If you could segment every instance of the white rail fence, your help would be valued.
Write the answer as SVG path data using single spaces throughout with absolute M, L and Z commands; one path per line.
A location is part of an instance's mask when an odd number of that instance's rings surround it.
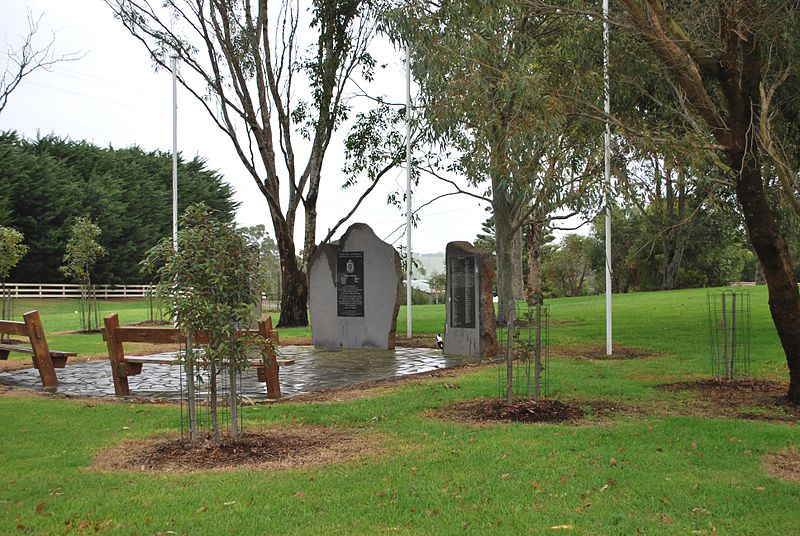
M 80 284 L 51 284 L 29 283 L 6 283 L 6 291 L 10 296 L 18 298 L 81 298 Z M 96 297 L 100 299 L 146 297 L 148 289 L 153 288 L 149 285 L 95 285 Z
M 81 298 L 81 286 L 77 284 L 51 284 L 29 283 L 6 283 L 6 293 L 13 298 Z M 122 298 L 135 298 L 146 297 L 149 289 L 155 293 L 155 287 L 150 285 L 94 285 L 97 299 Z M 262 293 L 262 306 L 271 310 L 280 308 L 280 298 Z

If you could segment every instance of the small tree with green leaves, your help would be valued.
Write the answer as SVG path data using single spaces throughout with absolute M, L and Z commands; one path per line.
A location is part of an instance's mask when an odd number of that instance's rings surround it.
M 174 250 L 171 239 L 165 238 L 149 252 L 143 264 L 144 270 L 157 276 L 159 290 L 176 315 L 177 326 L 188 338 L 200 331 L 206 331 L 208 340 L 202 352 L 185 351 L 183 357 L 188 376 L 201 369 L 208 371 L 209 385 L 209 413 L 213 430 L 213 440 L 218 445 L 221 441 L 218 411 L 220 402 L 218 377 L 226 372 L 230 379 L 230 436 L 235 439 L 238 434 L 238 402 L 235 389 L 238 373 L 248 365 L 248 355 L 255 344 L 262 347 L 267 343 L 261 337 L 236 332 L 240 327 L 248 327 L 253 319 L 253 306 L 258 286 L 257 276 L 259 254 L 257 245 L 231 223 L 227 223 L 216 217 L 215 212 L 202 203 L 189 207 L 181 218 L 178 237 L 178 251 Z M 197 423 L 190 418 L 190 438 L 197 438 Z
M 434 270 L 431 274 L 427 282 L 430 288 L 434 295 L 436 304 L 440 303 L 439 302 L 439 294 L 445 290 L 446 284 L 446 274 Z
M 13 314 L 11 297 L 6 288 L 6 280 L 10 273 L 24 256 L 29 249 L 22 243 L 24 238 L 23 234 L 13 228 L 0 226 L 0 319 L 10 319 Z
M 101 233 L 101 229 L 88 218 L 78 217 L 72 227 L 71 236 L 66 245 L 66 253 L 63 258 L 64 264 L 59 269 L 66 276 L 76 279 L 81 285 L 81 331 L 90 331 L 99 329 L 99 316 L 97 308 L 96 296 L 91 281 L 91 276 L 94 266 L 99 258 L 107 254 L 106 249 L 96 241 Z

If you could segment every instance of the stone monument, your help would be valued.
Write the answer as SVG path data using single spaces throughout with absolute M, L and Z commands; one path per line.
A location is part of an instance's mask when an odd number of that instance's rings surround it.
M 356 223 L 350 226 L 339 241 L 319 246 L 311 257 L 309 265 L 309 298 L 313 340 L 315 348 L 330 349 L 352 348 L 391 349 L 395 348 L 396 320 L 398 311 L 401 285 L 401 268 L 399 255 L 391 245 L 379 239 L 367 224 Z
M 494 356 L 498 350 L 498 343 L 495 328 L 495 316 L 492 292 L 494 269 L 490 254 L 473 246 L 467 242 L 449 242 L 446 248 L 446 318 L 444 348 L 444 354 Z

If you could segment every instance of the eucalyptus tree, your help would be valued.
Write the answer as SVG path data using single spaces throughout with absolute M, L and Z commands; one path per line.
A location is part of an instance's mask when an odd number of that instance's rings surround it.
M 409 2 L 397 10 L 390 29 L 397 39 L 411 44 L 413 73 L 420 86 L 421 116 L 429 136 L 427 140 L 457 154 L 449 171 L 464 175 L 472 185 L 488 184 L 496 233 L 497 287 L 500 302 L 499 321 L 503 324 L 515 316 L 514 265 L 519 266 L 521 230 L 535 211 L 545 216 L 568 204 L 586 203 L 589 198 L 586 180 L 597 167 L 599 138 L 567 102 L 554 96 L 556 88 L 582 84 L 582 79 L 571 66 L 587 60 L 574 54 L 579 47 L 561 45 L 560 38 L 575 32 L 582 37 L 580 21 L 568 20 L 534 8 L 520 0 L 484 2 L 471 0 L 463 2 Z M 546 218 L 536 218 L 537 224 L 544 224 Z
M 377 0 L 314 0 L 308 3 L 308 13 L 301 10 L 300 3 L 287 0 L 273 3 L 266 0 L 167 0 L 159 3 L 146 0 L 105 0 L 126 28 L 146 47 L 157 67 L 168 69 L 169 57 L 176 55 L 181 65 L 179 81 L 207 111 L 214 124 L 227 136 L 244 166 L 266 200 L 280 256 L 282 288 L 280 326 L 308 325 L 306 265 L 315 247 L 318 196 L 323 173 L 323 163 L 335 130 L 347 117 L 349 109 L 345 93 L 349 81 L 360 69 L 364 77 L 370 80 L 375 62 L 368 51 L 376 23 Z M 294 239 L 298 211 L 304 220 L 304 242 L 299 252 Z M 301 21 L 308 22 L 308 30 L 301 29 Z
M 800 215 L 800 203 L 797 198 L 798 155 L 796 149 L 797 90 L 800 24 L 800 8 L 797 3 L 780 0 L 722 0 L 718 2 L 680 2 L 668 5 L 660 0 L 620 0 L 613 16 L 620 33 L 632 36 L 649 51 L 656 68 L 649 73 L 650 78 L 666 80 L 674 90 L 673 117 L 688 129 L 714 160 L 724 181 L 735 194 L 753 248 L 763 268 L 769 291 L 770 311 L 786 356 L 790 380 L 788 398 L 795 403 L 800 402 L 800 295 L 786 239 L 777 221 L 777 207 L 768 194 L 773 185 L 783 192 L 782 201 Z

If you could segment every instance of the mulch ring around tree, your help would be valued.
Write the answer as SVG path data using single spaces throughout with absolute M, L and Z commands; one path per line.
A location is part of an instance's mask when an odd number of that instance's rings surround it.
M 589 402 L 584 405 L 589 411 L 584 411 L 583 407 L 556 400 L 537 400 L 517 399 L 509 405 L 504 399 L 496 398 L 482 398 L 475 400 L 467 400 L 446 406 L 427 414 L 432 417 L 462 422 L 484 423 L 495 422 L 546 423 L 576 423 L 585 417 L 602 415 L 622 409 L 603 402 L 595 404 Z
M 234 442 L 227 440 L 217 447 L 211 440 L 200 440 L 195 447 L 175 436 L 124 442 L 109 447 L 96 455 L 91 469 L 103 472 L 126 471 L 148 473 L 172 472 L 185 473 L 214 470 L 249 469 L 277 470 L 344 461 L 382 453 L 382 438 L 374 434 L 359 433 L 327 427 L 301 426 L 279 426 L 245 432 Z
M 726 380 L 709 379 L 703 380 L 679 382 L 659 385 L 654 388 L 658 390 L 677 393 L 682 391 L 691 393 L 693 398 L 687 402 L 698 414 L 711 417 L 723 417 L 758 420 L 800 423 L 800 406 L 791 404 L 786 397 L 788 384 L 776 381 L 748 379 Z
M 614 345 L 611 357 L 606 354 L 606 349 L 604 345 L 581 345 L 579 346 L 551 346 L 550 351 L 550 355 L 568 359 L 608 361 L 637 359 L 657 357 L 663 355 L 652 350 Z

